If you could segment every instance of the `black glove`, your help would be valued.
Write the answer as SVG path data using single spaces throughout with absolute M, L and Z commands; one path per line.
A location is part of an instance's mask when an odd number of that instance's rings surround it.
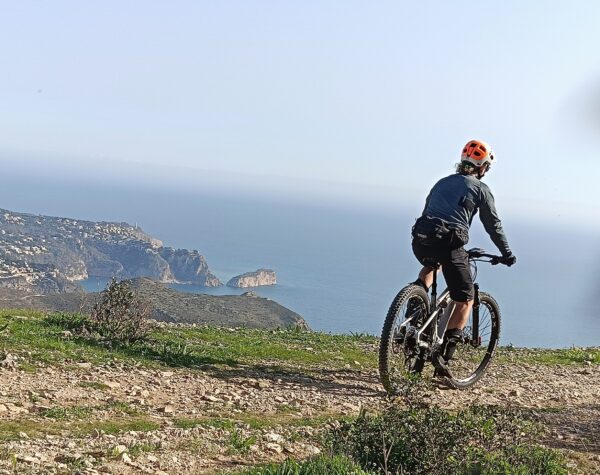
M 501 263 L 509 267 L 515 264 L 516 262 L 516 256 L 512 255 L 514 254 L 511 254 L 504 256 L 498 261 Z

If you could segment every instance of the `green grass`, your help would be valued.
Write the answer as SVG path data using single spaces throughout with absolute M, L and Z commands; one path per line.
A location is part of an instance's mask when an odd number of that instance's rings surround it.
M 235 473 L 241 475 L 368 475 L 375 474 L 375 472 L 365 472 L 350 460 L 341 456 L 330 457 L 324 456 L 320 456 L 313 459 L 301 462 L 297 462 L 293 460 L 288 460 L 280 464 L 271 464 L 266 466 L 249 469 Z
M 307 417 L 291 417 L 281 414 L 263 414 L 241 413 L 236 415 L 236 418 L 216 417 L 178 418 L 174 420 L 175 427 L 183 429 L 189 429 L 200 426 L 228 429 L 232 429 L 238 425 L 246 425 L 252 429 L 266 429 L 280 426 L 291 427 L 321 427 L 335 420 L 348 422 L 354 419 L 354 417 L 340 414 L 321 414 L 317 416 Z
M 42 416 L 47 418 L 59 420 L 79 419 L 83 419 L 89 417 L 93 410 L 93 408 L 85 406 L 73 406 L 71 407 L 56 407 L 48 409 L 42 412 Z
M 160 366 L 198 368 L 208 368 L 235 367 L 239 365 L 256 365 L 274 372 L 300 371 L 308 374 L 312 371 L 358 369 L 376 371 L 378 338 L 363 334 L 338 335 L 316 332 L 307 332 L 296 329 L 271 331 L 251 329 L 227 329 L 212 327 L 182 328 L 166 328 L 153 331 L 148 340 L 128 345 L 116 345 L 111 348 L 94 340 L 76 337 L 64 337 L 61 333 L 67 328 L 72 328 L 78 317 L 59 314 L 48 316 L 40 312 L 19 310 L 0 310 L 0 327 L 7 326 L 0 334 L 0 346 L 7 352 L 18 353 L 26 358 L 19 363 L 22 370 L 34 372 L 39 365 L 52 365 L 63 366 L 71 362 L 89 362 L 93 364 L 104 364 L 117 362 L 155 367 Z M 600 364 L 600 348 L 576 348 L 552 350 L 502 347 L 498 350 L 497 361 L 506 363 L 559 364 Z M 102 390 L 107 389 L 101 382 L 79 382 L 79 386 Z
M 0 421 L 0 441 L 9 441 L 18 440 L 21 438 L 18 434 L 24 433 L 31 438 L 42 437 L 46 435 L 60 435 L 66 428 L 66 424 L 63 422 L 45 421 L 35 421 L 24 419 L 19 419 L 17 420 L 4 420 Z
M 230 429 L 230 434 L 228 440 L 228 452 L 232 454 L 244 454 L 248 453 L 252 445 L 256 444 L 256 437 L 252 435 L 246 436 L 241 429 L 237 428 Z
M 103 431 L 108 434 L 118 434 L 124 432 L 135 431 L 144 432 L 158 429 L 161 426 L 149 418 L 143 416 L 129 417 L 123 417 L 118 420 L 109 420 L 87 421 L 79 420 L 73 421 L 68 413 L 53 410 L 50 417 L 47 417 L 43 420 L 20 419 L 7 421 L 0 421 L 0 441 L 20 440 L 20 433 L 25 433 L 31 438 L 39 438 L 48 435 L 63 435 L 67 433 L 75 437 L 84 437 L 96 431 Z
M 521 348 L 501 347 L 497 353 L 496 358 L 498 362 L 511 363 L 517 362 L 524 363 L 550 365 L 564 364 L 567 365 L 581 365 L 589 362 L 593 364 L 600 364 L 600 347 L 588 348 L 576 348 L 576 347 L 561 349 L 537 349 Z
M 156 452 L 159 448 L 157 444 L 151 443 L 136 443 L 128 448 L 128 453 L 133 456 L 137 456 L 143 453 L 151 453 Z
M 160 425 L 156 422 L 148 418 L 141 416 L 130 418 L 124 418 L 120 420 L 106 421 L 99 421 L 83 423 L 75 426 L 75 433 L 80 436 L 84 436 L 94 432 L 96 430 L 105 432 L 105 433 L 114 435 L 120 433 L 133 431 L 136 432 L 146 432 L 159 429 Z
M 101 390 L 108 390 L 109 386 L 105 384 L 100 382 L 90 381 L 81 381 L 76 384 L 80 387 Z
M 43 313 L 32 311 L 1 310 L 0 315 L 0 325 L 8 325 L 0 335 L 0 344 L 7 352 L 30 353 L 25 363 L 32 372 L 37 364 L 60 365 L 70 361 L 75 362 L 107 363 L 116 361 L 176 367 L 204 367 L 208 365 L 268 364 L 272 366 L 305 369 L 325 368 L 332 369 L 363 368 L 376 369 L 376 353 L 365 349 L 373 346 L 377 341 L 374 337 L 365 335 L 333 335 L 322 333 L 300 331 L 296 329 L 270 331 L 246 329 L 233 330 L 211 327 L 158 329 L 152 332 L 148 341 L 127 345 L 117 345 L 110 348 L 93 340 L 75 337 L 65 338 L 61 333 L 72 325 L 73 317 L 55 316 L 46 317 Z
M 264 361 L 273 361 L 316 367 L 326 365 L 330 368 L 344 368 L 348 363 L 353 367 L 376 367 L 376 359 L 374 353 L 365 351 L 364 344 L 376 344 L 376 338 L 368 336 L 334 335 L 324 333 L 293 330 L 280 330 L 270 331 L 250 329 L 227 330 L 213 327 L 201 327 L 170 330 L 161 334 L 158 339 L 185 343 L 190 350 L 220 359 L 228 359 L 239 362 Z
M 50 408 L 43 411 L 40 415 L 46 418 L 58 420 L 67 420 L 88 419 L 91 415 L 102 411 L 116 413 L 120 415 L 137 416 L 141 414 L 139 410 L 122 401 L 112 401 L 108 403 L 96 406 L 59 406 Z

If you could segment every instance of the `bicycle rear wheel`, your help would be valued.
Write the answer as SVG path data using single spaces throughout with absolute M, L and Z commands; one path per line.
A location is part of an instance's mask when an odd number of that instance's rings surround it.
M 464 329 L 465 341 L 458 344 L 449 365 L 452 378 L 445 378 L 448 385 L 456 389 L 465 389 L 478 382 L 490 364 L 498 343 L 500 335 L 500 309 L 494 298 L 486 293 L 480 291 L 479 298 L 480 302 L 479 311 L 479 329 L 478 334 L 474 334 L 473 311 L 469 317 L 469 321 Z
M 379 369 L 381 381 L 388 394 L 392 395 L 396 393 L 402 380 L 409 374 L 420 373 L 423 369 L 425 359 L 421 349 L 417 346 L 415 334 L 429 313 L 429 299 L 427 294 L 421 286 L 411 284 L 403 289 L 397 294 L 388 311 L 382 332 L 379 353 Z

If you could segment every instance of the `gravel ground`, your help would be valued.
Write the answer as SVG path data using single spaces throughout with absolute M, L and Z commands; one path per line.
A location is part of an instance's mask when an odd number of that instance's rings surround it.
M 343 370 L 282 371 L 266 362 L 258 366 L 238 366 L 234 368 L 174 369 L 161 371 L 140 366 L 109 365 L 93 367 L 88 363 L 41 367 L 35 373 L 23 372 L 8 358 L 0 372 L 0 474 L 43 473 L 182 474 L 209 473 L 293 457 L 302 458 L 319 453 L 320 433 L 333 423 L 327 419 L 356 415 L 362 406 L 375 411 L 387 402 L 375 371 Z M 600 473 L 600 365 L 562 365 L 496 364 L 492 366 L 483 380 L 471 390 L 463 391 L 433 388 L 425 396 L 430 402 L 451 409 L 471 404 L 489 404 L 530 409 L 546 427 L 543 444 L 566 451 L 574 473 Z M 110 427 L 114 422 L 122 424 L 120 432 Z M 224 417 L 238 423 L 223 422 Z

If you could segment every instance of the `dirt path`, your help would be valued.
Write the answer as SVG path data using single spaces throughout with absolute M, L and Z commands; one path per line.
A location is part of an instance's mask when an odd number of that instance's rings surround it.
M 265 362 L 264 366 L 246 366 L 233 369 L 173 370 L 163 371 L 119 365 L 94 367 L 86 363 L 42 368 L 33 374 L 9 368 L 0 369 L 0 473 L 176 473 L 180 474 L 203 473 L 294 457 L 305 457 L 319 452 L 319 432 L 325 428 L 327 417 L 357 414 L 361 406 L 376 410 L 386 402 L 375 372 L 317 370 L 310 373 L 277 370 Z M 570 451 L 570 458 L 580 464 L 580 469 L 572 468 L 573 473 L 600 473 L 600 366 L 504 365 L 496 364 L 474 389 L 462 392 L 436 388 L 427 395 L 430 401 L 448 409 L 473 404 L 491 404 L 532 409 L 548 427 L 545 444 Z M 230 419 L 240 420 L 233 426 Z

